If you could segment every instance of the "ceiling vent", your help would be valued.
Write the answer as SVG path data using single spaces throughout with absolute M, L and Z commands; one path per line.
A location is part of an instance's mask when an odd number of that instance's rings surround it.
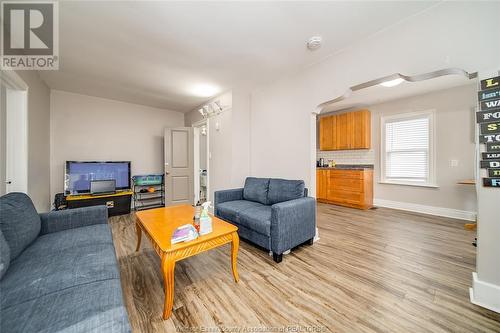
M 322 37 L 318 36 L 314 36 L 310 38 L 307 43 L 307 48 L 312 51 L 313 50 L 315 50 L 321 47 L 322 41 Z

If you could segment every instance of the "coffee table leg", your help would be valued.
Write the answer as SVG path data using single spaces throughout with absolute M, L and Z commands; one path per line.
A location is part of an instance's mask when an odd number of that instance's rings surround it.
M 141 243 L 142 231 L 141 226 L 140 228 L 139 223 L 136 222 L 136 227 L 137 241 L 136 252 L 139 251 Z
M 237 269 L 237 257 L 239 246 L 239 237 L 237 233 L 238 232 L 234 232 L 232 236 L 231 251 L 231 259 L 233 276 L 236 283 L 237 282 L 239 281 L 239 277 Z
M 174 279 L 175 261 L 173 256 L 169 254 L 164 253 L 162 259 L 162 263 L 161 263 L 164 281 L 164 287 L 165 295 L 163 315 L 164 320 L 168 319 L 171 315 L 173 306 L 174 292 Z

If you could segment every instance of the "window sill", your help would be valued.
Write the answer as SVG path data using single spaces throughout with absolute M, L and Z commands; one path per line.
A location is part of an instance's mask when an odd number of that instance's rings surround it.
M 439 186 L 437 184 L 421 183 L 404 182 L 386 181 L 380 181 L 377 183 L 381 184 L 396 185 L 409 186 L 418 187 L 435 188 L 439 188 Z

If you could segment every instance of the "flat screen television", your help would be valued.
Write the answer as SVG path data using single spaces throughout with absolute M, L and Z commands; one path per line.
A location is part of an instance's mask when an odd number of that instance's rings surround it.
M 116 180 L 116 190 L 129 189 L 131 176 L 130 161 L 66 161 L 64 188 L 65 194 L 79 194 L 90 193 L 90 182 L 96 180 Z

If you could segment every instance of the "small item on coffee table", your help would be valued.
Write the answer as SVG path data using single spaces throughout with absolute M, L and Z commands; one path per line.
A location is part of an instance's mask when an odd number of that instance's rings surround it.
M 195 228 L 198 233 L 200 232 L 200 224 L 201 208 L 202 208 L 200 204 L 198 203 L 195 207 L 195 213 L 193 217 L 193 224 Z
M 200 235 L 204 235 L 212 232 L 212 220 L 208 213 L 208 209 L 211 203 L 212 202 L 208 201 L 202 204 L 203 209 L 201 213 L 200 220 Z
M 173 244 L 190 241 L 195 239 L 198 237 L 198 233 L 192 224 L 186 224 L 177 228 L 174 232 L 172 236 L 171 243 Z

